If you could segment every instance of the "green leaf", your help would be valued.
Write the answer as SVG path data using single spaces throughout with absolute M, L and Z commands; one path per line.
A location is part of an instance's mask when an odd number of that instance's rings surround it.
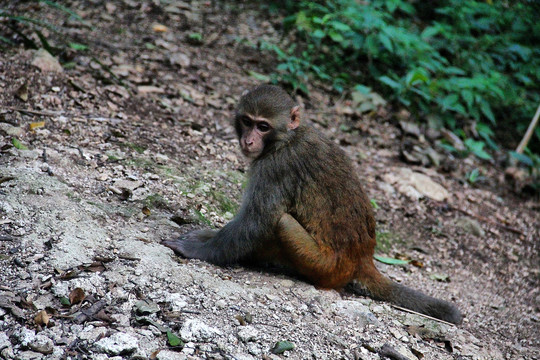
M 378 78 L 378 80 L 387 85 L 397 90 L 400 90 L 402 87 L 403 86 L 399 83 L 393 80 L 387 76 L 382 76 Z
M 387 35 L 383 33 L 379 33 L 378 38 L 379 36 L 379 39 L 383 45 L 388 51 L 393 52 L 393 45 L 391 40 Z
M 467 181 L 472 184 L 473 184 L 476 182 L 480 175 L 480 171 L 476 168 L 471 171 L 471 172 L 467 174 Z
M 173 347 L 177 347 L 179 346 L 183 347 L 184 346 L 184 342 L 176 335 L 170 331 L 167 331 L 166 335 L 167 335 L 168 344 Z
M 326 33 L 320 29 L 316 29 L 312 34 L 312 36 L 320 39 L 324 38 L 326 35 Z
M 358 84 L 354 86 L 354 91 L 356 91 L 366 95 L 370 93 L 372 89 L 371 88 L 361 84 Z
M 489 119 L 491 123 L 495 125 L 496 123 L 496 121 L 493 113 L 492 112 L 490 104 L 486 101 L 484 100 L 480 102 L 480 108 L 483 114 Z
M 483 150 L 485 143 L 481 141 L 476 141 L 473 139 L 469 138 L 464 141 L 465 145 L 469 151 L 470 151 L 476 156 L 482 159 L 486 160 L 490 160 L 493 158 L 488 153 Z
M 75 50 L 79 51 L 83 51 L 88 50 L 88 46 L 83 44 L 72 42 L 70 42 L 69 45 L 69 47 Z
M 272 353 L 277 355 L 282 354 L 286 351 L 290 351 L 294 349 L 295 347 L 294 343 L 293 343 L 289 341 L 278 341 L 271 350 Z
M 471 90 L 465 89 L 466 90 L 462 90 L 460 94 L 462 99 L 466 102 L 467 106 L 470 109 L 472 107 L 474 100 L 474 96 Z
M 421 40 L 426 40 L 436 35 L 440 32 L 440 27 L 438 26 L 427 26 L 422 32 L 420 36 L 423 39 Z
M 16 138 L 12 138 L 12 143 L 14 146 L 16 148 L 20 150 L 28 150 L 28 147 L 23 144 Z
M 401 265 L 408 264 L 410 261 L 392 258 L 384 257 L 378 255 L 374 255 L 374 257 L 377 261 L 390 265 Z
M 374 209 L 378 209 L 379 207 L 375 199 L 370 199 L 370 202 L 371 204 Z
M 83 20 L 80 16 L 73 11 L 67 7 L 60 4 L 56 1 L 46 0 L 40 0 L 40 2 L 42 2 L 50 6 L 58 9 L 63 11 L 79 21 Z
M 534 163 L 531 158 L 524 154 L 515 152 L 516 151 L 511 151 L 509 152 L 512 157 L 524 164 L 531 167 L 535 164 Z
M 453 110 L 456 104 L 458 103 L 459 99 L 458 95 L 454 93 L 447 95 L 444 99 L 438 101 L 440 102 L 444 112 L 446 109 Z
M 271 77 L 251 70 L 248 70 L 248 74 L 252 77 L 259 81 L 264 82 L 269 82 Z
M 426 70 L 422 68 L 418 68 L 410 71 L 406 76 L 406 83 L 408 87 L 414 86 L 419 84 L 428 82 L 429 79 Z
M 334 41 L 340 43 L 344 41 L 344 37 L 339 33 L 333 30 L 332 29 L 329 33 L 330 38 Z
M 337 21 L 332 21 L 327 24 L 331 25 L 335 30 L 342 32 L 346 32 L 351 31 L 351 30 L 350 26 L 344 23 Z
M 70 302 L 69 298 L 65 297 L 61 297 L 60 299 L 60 303 L 64 306 L 69 306 L 67 307 L 71 306 L 71 302 Z

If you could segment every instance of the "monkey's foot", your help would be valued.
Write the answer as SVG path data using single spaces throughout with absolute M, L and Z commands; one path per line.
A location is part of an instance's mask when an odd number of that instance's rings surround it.
M 172 249 L 176 254 L 181 256 L 185 256 L 183 252 L 182 251 L 183 247 L 183 243 L 181 239 L 181 238 L 177 239 L 171 240 L 166 240 L 162 241 L 162 244 Z
M 178 255 L 189 258 L 196 258 L 204 260 L 208 260 L 208 255 L 211 251 L 211 245 L 209 242 L 216 234 L 215 230 L 197 230 L 181 235 L 178 239 L 166 240 L 161 243 L 170 248 Z

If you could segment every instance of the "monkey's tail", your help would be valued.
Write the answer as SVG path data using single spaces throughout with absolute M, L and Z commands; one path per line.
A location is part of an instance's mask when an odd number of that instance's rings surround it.
M 462 314 L 456 306 L 446 301 L 432 297 L 392 281 L 380 273 L 371 259 L 364 266 L 357 279 L 349 284 L 349 288 L 355 293 L 363 295 L 367 295 L 377 300 L 387 301 L 393 304 L 449 322 L 456 324 L 462 323 Z

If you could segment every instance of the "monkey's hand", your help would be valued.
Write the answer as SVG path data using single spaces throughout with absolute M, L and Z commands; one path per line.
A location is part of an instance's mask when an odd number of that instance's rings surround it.
M 162 242 L 162 244 L 172 249 L 177 254 L 189 258 L 198 258 L 204 260 L 208 260 L 202 255 L 205 253 L 200 251 L 209 246 L 208 241 L 215 237 L 218 231 L 214 230 L 207 229 L 203 230 L 194 231 L 184 234 L 178 238 L 173 240 L 166 240 Z

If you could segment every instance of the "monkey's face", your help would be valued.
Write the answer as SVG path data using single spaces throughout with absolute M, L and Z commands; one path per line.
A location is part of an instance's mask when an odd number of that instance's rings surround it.
M 236 119 L 237 123 L 237 127 L 240 131 L 240 145 L 243 153 L 247 158 L 255 159 L 261 155 L 265 146 L 265 140 L 271 136 L 274 130 L 269 121 L 264 118 L 257 118 L 247 115 L 243 115 Z

